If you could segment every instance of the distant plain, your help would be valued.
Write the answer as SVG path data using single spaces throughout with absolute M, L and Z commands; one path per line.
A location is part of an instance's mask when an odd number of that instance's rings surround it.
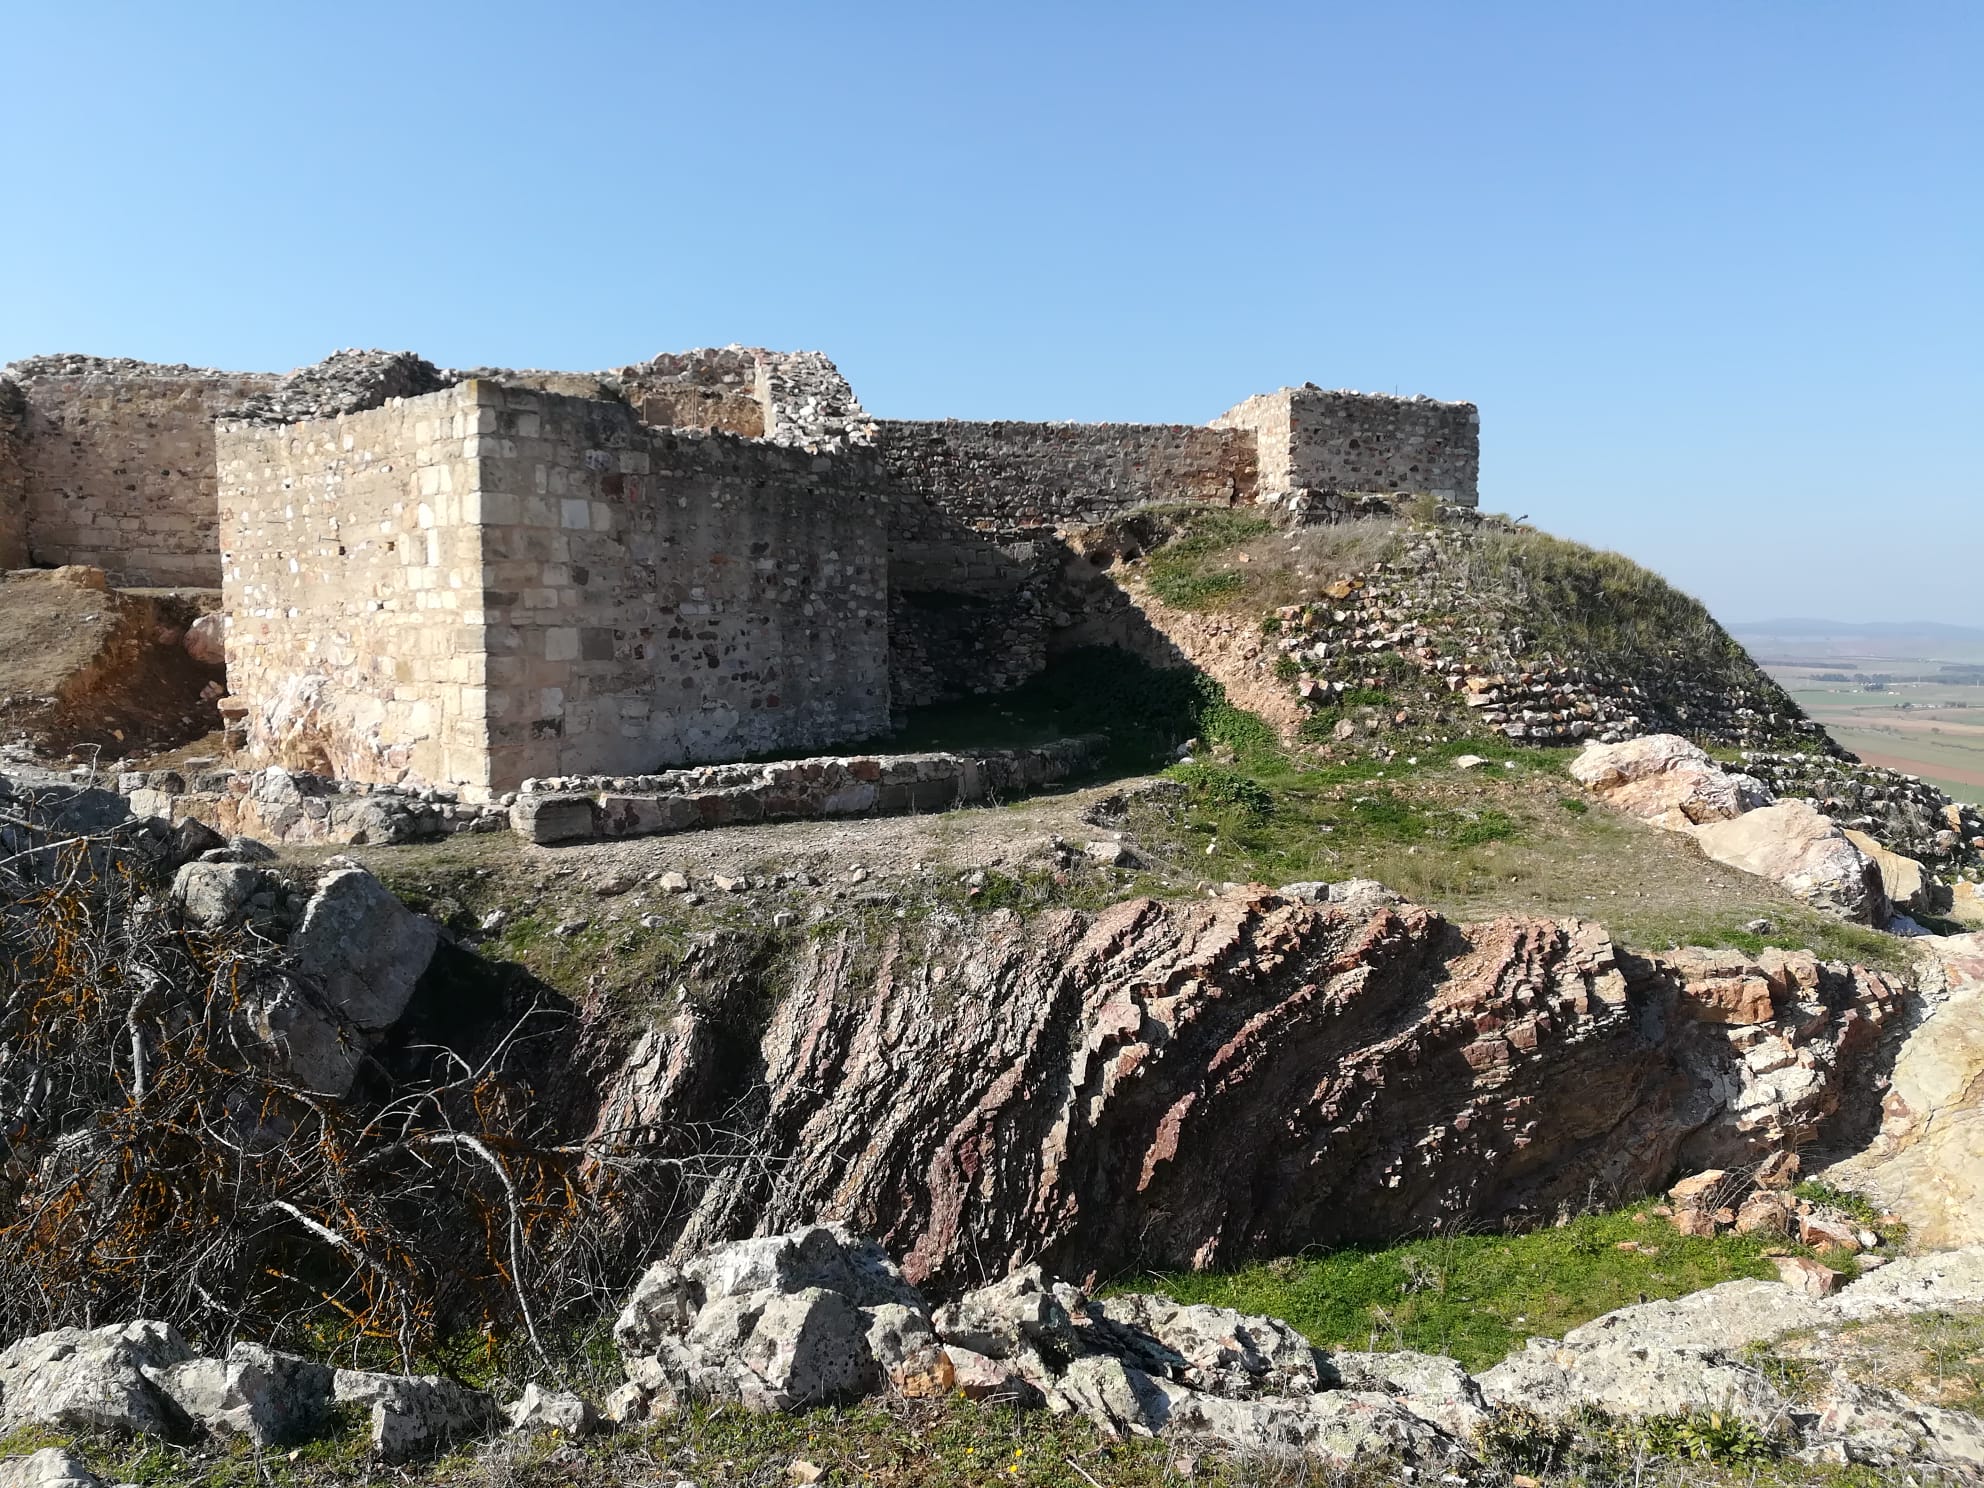
M 1730 626 L 1732 633 L 1812 717 L 1823 723 L 1838 742 L 1865 761 L 1921 776 L 1957 799 L 1984 804 L 1984 628 L 1898 624 L 1856 626 L 1844 623 L 1798 620 Z

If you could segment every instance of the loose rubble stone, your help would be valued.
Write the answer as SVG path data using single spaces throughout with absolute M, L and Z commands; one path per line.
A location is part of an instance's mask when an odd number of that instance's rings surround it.
M 374 875 L 361 868 L 336 869 L 319 879 L 288 948 L 298 971 L 319 987 L 333 1008 L 365 1032 L 381 1032 L 398 1020 L 438 945 L 439 929 L 433 920 L 408 910 Z

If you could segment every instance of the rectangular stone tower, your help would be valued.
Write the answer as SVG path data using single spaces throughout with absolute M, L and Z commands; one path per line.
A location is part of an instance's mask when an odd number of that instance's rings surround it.
M 648 427 L 625 404 L 501 386 L 481 378 L 371 411 L 289 425 L 222 424 L 217 441 L 231 690 L 246 702 L 252 756 L 356 780 L 414 779 L 500 792 L 531 776 L 640 773 L 668 764 L 813 748 L 885 732 L 889 722 L 886 511 L 867 464 L 726 434 Z

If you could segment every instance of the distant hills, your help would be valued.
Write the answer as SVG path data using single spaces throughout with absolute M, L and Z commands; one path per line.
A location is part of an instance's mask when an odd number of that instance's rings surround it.
M 1844 657 L 1902 660 L 1973 662 L 1984 659 L 1984 628 L 1926 621 L 1848 622 L 1809 618 L 1786 618 L 1729 624 L 1726 628 L 1750 651 L 1765 660 L 1779 659 Z

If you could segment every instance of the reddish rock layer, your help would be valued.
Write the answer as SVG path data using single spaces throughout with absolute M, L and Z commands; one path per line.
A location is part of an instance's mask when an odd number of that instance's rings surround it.
M 1858 1076 L 1899 994 L 1881 976 L 1778 953 L 1761 962 L 1701 952 L 1670 963 L 1620 956 L 1596 925 L 1513 919 L 1458 928 L 1413 905 L 1363 913 L 1260 893 L 1193 902 L 1127 901 L 1104 912 L 941 918 L 897 933 L 880 953 L 851 936 L 812 941 L 763 1037 L 750 1160 L 731 1162 L 705 1192 L 681 1246 L 830 1219 L 879 1236 L 917 1282 L 955 1288 L 1036 1260 L 1063 1274 L 1091 1276 L 1130 1267 L 1202 1267 L 1324 1244 L 1492 1221 L 1657 1188 L 1678 1165 L 1733 1167 L 1814 1137 Z M 704 1077 L 710 1033 L 690 1014 L 649 1036 L 614 1106 L 661 1130 L 737 1095 Z

